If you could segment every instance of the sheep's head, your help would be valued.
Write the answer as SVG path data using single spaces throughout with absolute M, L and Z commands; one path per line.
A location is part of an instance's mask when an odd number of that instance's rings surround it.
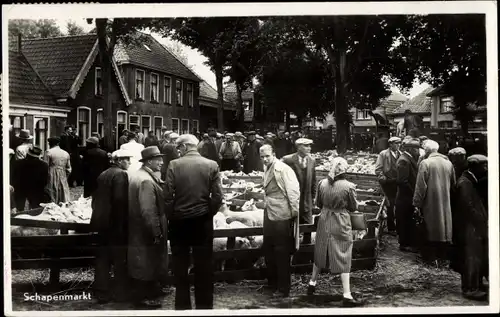
M 256 208 L 254 199 L 250 199 L 249 201 L 245 202 L 241 209 L 243 211 L 255 210 Z
M 235 245 L 237 249 L 249 249 L 251 248 L 251 244 L 248 238 L 236 237 L 235 241 Z

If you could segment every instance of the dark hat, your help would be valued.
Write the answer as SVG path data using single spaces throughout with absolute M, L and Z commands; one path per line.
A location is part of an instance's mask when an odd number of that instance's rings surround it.
M 483 155 L 479 154 L 474 154 L 476 155 L 469 156 L 467 159 L 468 163 L 470 164 L 474 164 L 474 163 L 478 164 L 487 163 L 488 161 L 487 157 Z
M 33 139 L 33 136 L 30 135 L 30 131 L 26 129 L 22 129 L 24 130 L 21 130 L 19 135 L 18 138 L 25 140 L 29 140 Z
M 43 150 L 38 147 L 32 146 L 34 147 L 29 148 L 27 155 L 34 157 L 35 157 L 39 158 Z
M 207 134 L 211 137 L 216 137 L 217 136 L 217 132 L 215 131 L 211 131 Z
M 91 137 L 87 139 L 86 142 L 87 143 L 95 144 L 99 144 L 99 139 L 96 137 Z
M 251 135 L 256 135 L 256 131 L 250 131 L 247 133 L 249 137 Z
M 142 159 L 138 161 L 142 162 L 146 161 L 146 160 L 162 156 L 164 156 L 165 155 L 161 153 L 157 146 L 149 146 L 142 150 L 141 153 Z
M 411 139 L 404 143 L 404 147 L 407 148 L 419 148 L 421 147 L 420 142 L 418 139 Z
M 48 142 L 53 143 L 60 143 L 60 138 L 58 137 L 49 137 L 48 140 Z

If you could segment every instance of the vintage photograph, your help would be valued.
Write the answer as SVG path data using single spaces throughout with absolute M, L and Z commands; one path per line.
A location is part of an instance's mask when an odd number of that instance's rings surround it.
M 344 12 L 305 8 L 302 14 L 276 5 L 246 13 L 245 6 L 216 12 L 214 6 L 182 5 L 199 11 L 173 10 L 143 3 L 135 16 L 130 5 L 63 5 L 51 14 L 37 15 L 33 5 L 3 6 L 3 52 L 2 93 L 4 161 L 4 224 L 6 314 L 60 311 L 104 314 L 106 310 L 126 313 L 199 310 L 214 314 L 223 309 L 237 315 L 251 309 L 257 314 L 289 312 L 308 314 L 322 308 L 328 314 L 376 311 L 390 313 L 392 308 L 454 308 L 479 312 L 498 307 L 498 207 L 497 82 L 496 27 L 495 3 L 478 1 L 473 12 L 461 12 L 459 4 L 441 3 L 442 12 L 430 3 L 397 12 L 374 2 L 369 13 L 366 3 L 350 3 Z

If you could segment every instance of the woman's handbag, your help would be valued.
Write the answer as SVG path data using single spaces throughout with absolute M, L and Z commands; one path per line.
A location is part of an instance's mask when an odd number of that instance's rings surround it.
M 367 229 L 366 220 L 363 212 L 350 212 L 351 224 L 352 230 L 365 230 Z

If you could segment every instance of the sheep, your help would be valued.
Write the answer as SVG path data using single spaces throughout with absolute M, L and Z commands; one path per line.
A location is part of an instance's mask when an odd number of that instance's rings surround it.
M 259 227 L 263 226 L 264 211 L 260 209 L 247 211 L 237 212 L 230 211 L 227 204 L 223 204 L 220 210 L 226 217 L 229 224 L 235 221 L 238 221 L 250 227 Z
M 59 231 L 58 229 L 39 228 L 35 227 L 13 226 L 11 226 L 11 236 L 13 237 L 28 236 L 49 235 L 57 235 Z
M 213 217 L 214 226 L 216 229 L 220 229 L 229 228 L 229 224 L 227 222 L 226 218 L 224 214 L 220 212 L 216 212 L 218 213 Z

